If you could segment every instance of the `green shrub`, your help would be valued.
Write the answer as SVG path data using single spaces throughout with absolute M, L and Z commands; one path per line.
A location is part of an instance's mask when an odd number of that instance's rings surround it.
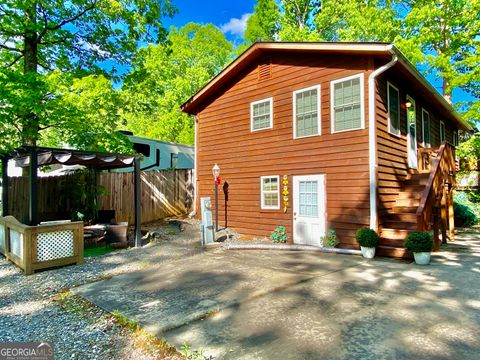
M 404 245 L 406 249 L 412 252 L 431 252 L 433 249 L 433 242 L 432 235 L 427 232 L 412 232 L 405 238 Z
M 375 230 L 365 227 L 357 230 L 355 235 L 357 240 L 360 245 L 360 246 L 367 247 L 375 247 L 377 246 L 379 241 L 379 237 Z
M 287 241 L 287 235 L 286 228 L 283 226 L 277 226 L 276 229 L 272 233 L 270 237 L 273 241 L 275 243 L 286 243 Z
M 455 219 L 455 226 L 461 227 L 466 226 L 471 226 L 477 224 L 479 220 L 480 208 L 478 193 L 477 191 L 471 191 L 469 192 L 455 192 L 454 195 L 454 203 L 453 203 Z
M 323 245 L 323 247 L 327 247 L 332 248 L 338 245 L 340 242 L 334 230 L 333 229 L 329 229 L 327 234 L 325 236 L 321 237 L 321 241 Z
M 454 214 L 455 226 L 461 227 L 466 226 L 470 226 L 474 225 L 478 223 L 478 217 L 472 207 L 466 204 L 462 204 L 454 201 L 453 206 L 454 210 Z

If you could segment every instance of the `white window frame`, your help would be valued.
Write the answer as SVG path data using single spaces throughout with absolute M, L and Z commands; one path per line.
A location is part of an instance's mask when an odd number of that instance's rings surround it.
M 280 209 L 280 187 L 281 189 L 280 180 L 280 176 L 278 175 L 273 175 L 269 176 L 261 176 L 260 179 L 260 194 L 261 200 L 260 198 L 261 205 L 261 209 L 268 210 L 276 210 Z M 278 205 L 276 206 L 268 206 L 264 204 L 264 196 L 263 183 L 264 179 L 271 179 L 274 178 L 277 180 L 278 187 L 277 194 Z M 274 191 L 268 191 L 265 193 L 274 193 Z
M 292 95 L 293 107 L 293 137 L 294 139 L 311 137 L 316 136 L 321 136 L 321 99 L 320 92 L 321 94 L 321 89 L 320 85 L 316 85 L 305 88 L 294 91 Z M 303 92 L 309 91 L 314 89 L 318 90 L 317 91 L 317 112 L 318 130 L 317 134 L 306 135 L 302 136 L 297 136 L 296 115 L 296 95 Z
M 400 126 L 401 128 L 400 104 L 400 92 L 398 88 L 391 83 L 387 81 L 387 102 L 388 124 L 388 132 L 392 135 L 397 136 L 395 137 L 400 137 L 401 133 Z M 398 96 L 398 128 L 399 126 L 398 131 L 395 131 L 392 126 L 392 121 L 390 111 L 390 88 L 394 88 L 397 92 Z
M 442 144 L 446 143 L 446 130 L 444 121 L 440 121 L 440 126 L 439 130 L 440 142 Z M 443 140 L 442 137 L 442 126 L 443 128 Z
M 250 103 L 250 128 L 251 132 L 261 131 L 263 130 L 272 129 L 273 127 L 273 99 L 272 97 L 264 99 L 255 101 Z M 258 129 L 254 129 L 254 120 L 253 116 L 254 110 L 253 112 L 254 105 L 260 104 L 265 102 L 269 102 L 270 119 L 268 127 Z
M 358 130 L 365 129 L 365 103 L 364 73 L 358 74 L 335 80 L 330 81 L 330 101 L 331 123 L 331 133 L 338 133 Z M 343 130 L 336 131 L 334 126 L 335 122 L 335 113 L 334 108 L 335 110 L 334 97 L 334 88 L 335 84 L 354 79 L 359 77 L 360 81 L 360 105 L 361 125 L 359 128 L 355 128 Z
M 453 138 L 452 141 L 453 139 L 453 146 L 455 146 L 455 147 L 459 145 L 459 134 L 458 129 L 454 129 L 452 134 Z
M 430 113 L 426 110 L 423 107 L 422 110 L 422 144 L 424 148 L 430 148 L 431 146 L 431 124 Z M 425 119 L 424 114 L 427 113 L 429 121 L 428 120 L 429 134 L 429 143 L 426 143 L 425 140 Z

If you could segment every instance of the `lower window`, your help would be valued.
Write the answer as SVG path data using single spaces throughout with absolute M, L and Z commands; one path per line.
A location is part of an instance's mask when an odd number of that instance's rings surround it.
M 279 175 L 275 176 L 261 176 L 261 209 L 280 209 L 280 194 Z

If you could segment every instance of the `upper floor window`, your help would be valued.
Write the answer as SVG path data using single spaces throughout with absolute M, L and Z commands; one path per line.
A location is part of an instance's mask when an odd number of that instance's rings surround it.
M 440 142 L 441 144 L 445 143 L 446 139 L 445 130 L 445 125 L 443 121 L 440 121 Z
M 453 133 L 453 144 L 454 146 L 458 146 L 459 144 L 459 135 L 458 130 L 454 130 Z
M 309 88 L 298 90 L 293 93 L 294 132 L 294 138 L 321 135 L 320 122 L 321 117 L 320 112 L 320 85 L 309 87 Z
M 331 120 L 332 132 L 339 132 L 364 128 L 364 78 L 363 74 L 357 75 L 337 80 L 331 82 Z
M 261 209 L 280 209 L 280 191 L 279 176 L 261 176 Z
M 422 109 L 422 136 L 423 146 L 425 147 L 429 147 L 431 146 L 430 133 L 430 117 L 428 112 L 424 109 Z
M 257 101 L 251 103 L 251 131 L 255 131 L 264 129 L 268 129 L 273 127 L 273 103 L 272 98 L 268 98 L 263 100 Z
M 388 83 L 387 91 L 388 103 L 388 128 L 390 133 L 397 136 L 400 136 L 400 109 L 399 90 L 394 86 L 390 83 Z

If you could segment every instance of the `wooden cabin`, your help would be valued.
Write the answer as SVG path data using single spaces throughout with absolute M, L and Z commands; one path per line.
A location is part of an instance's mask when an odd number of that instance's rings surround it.
M 403 240 L 409 231 L 435 229 L 437 237 L 440 228 L 446 241 L 448 231 L 453 236 L 452 190 L 455 183 L 455 147 L 458 143 L 458 130 L 471 130 L 469 126 L 403 55 L 394 45 L 381 43 L 255 43 L 182 106 L 183 111 L 195 116 L 196 201 L 205 196 L 214 197 L 213 165 L 220 166 L 219 227 L 227 226 L 243 234 L 268 237 L 278 225 L 286 226 L 290 243 L 320 245 L 322 236 L 331 228 L 335 231 L 343 248 L 358 248 L 354 232 L 361 227 L 369 227 L 378 231 L 382 238 L 378 252 L 385 256 L 405 257 L 409 255 L 403 247 Z M 228 196 L 222 191 L 224 182 L 228 182 Z

